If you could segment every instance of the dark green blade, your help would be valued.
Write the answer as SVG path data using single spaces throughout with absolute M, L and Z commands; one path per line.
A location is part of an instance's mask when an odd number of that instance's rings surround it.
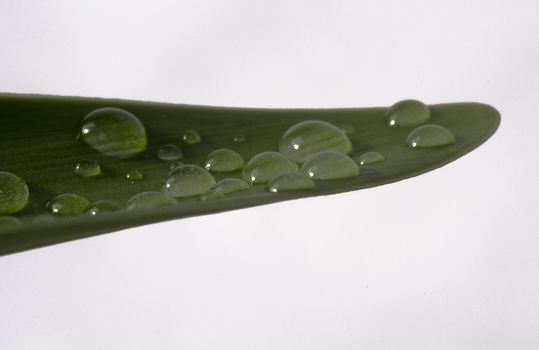
M 372 187 L 412 177 L 442 166 L 473 150 L 489 138 L 497 129 L 500 119 L 499 113 L 491 106 L 477 103 L 458 103 L 431 105 L 431 122 L 446 127 L 457 137 L 454 145 L 425 149 L 410 149 L 405 142 L 411 128 L 389 129 L 384 114 L 387 108 L 305 109 L 256 109 L 212 107 L 87 98 L 0 94 L 0 171 L 8 171 L 25 179 L 30 189 L 30 202 L 27 208 L 16 215 L 23 221 L 23 225 L 0 227 L 0 255 L 53 244 L 155 222 L 260 205 L 297 198 L 330 194 Z M 45 203 L 59 193 L 76 193 L 86 197 L 91 201 L 106 199 L 115 201 L 123 206 L 130 197 L 144 191 L 160 191 L 170 166 L 156 158 L 155 153 L 162 144 L 172 143 L 180 145 L 184 153 L 184 162 L 202 166 L 207 154 L 218 148 L 230 148 L 239 152 L 246 160 L 263 151 L 275 151 L 282 134 L 295 123 L 311 119 L 327 121 L 338 126 L 346 125 L 354 128 L 355 132 L 349 136 L 354 148 L 352 156 L 374 150 L 385 155 L 386 161 L 362 167 L 360 177 L 344 180 L 317 182 L 316 190 L 268 193 L 262 185 L 254 186 L 253 190 L 220 199 L 201 201 L 194 199 L 180 201 L 178 205 L 158 209 L 116 212 L 111 214 L 93 217 L 87 215 L 50 220 L 33 220 L 45 212 Z M 138 117 L 146 128 L 149 143 L 146 152 L 133 159 L 119 160 L 105 156 L 75 139 L 82 117 L 99 107 L 117 107 L 129 111 Z M 104 173 L 96 178 L 85 178 L 73 174 L 73 165 L 83 157 L 98 161 Z M 186 129 L 196 129 L 204 140 L 195 145 L 180 144 L 180 137 Z M 125 178 L 125 173 L 135 168 L 144 174 L 144 179 L 131 185 Z M 216 181 L 228 177 L 241 177 L 241 172 L 224 175 L 215 174 Z M 232 139 L 239 135 L 244 135 L 248 142 L 238 143 Z

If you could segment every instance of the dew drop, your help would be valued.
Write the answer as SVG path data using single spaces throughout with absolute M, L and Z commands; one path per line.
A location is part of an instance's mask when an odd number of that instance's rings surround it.
M 83 213 L 90 203 L 86 198 L 77 194 L 71 193 L 64 194 L 60 194 L 52 199 L 46 204 L 46 208 L 54 215 L 65 216 L 79 215 Z
M 185 143 L 190 144 L 197 144 L 201 142 L 201 138 L 198 132 L 194 130 L 190 129 L 185 131 L 182 137 L 182 139 Z
M 127 201 L 127 211 L 138 209 L 145 209 L 158 208 L 172 205 L 177 204 L 177 201 L 173 198 L 161 192 L 151 191 L 147 191 L 135 195 Z
M 203 200 L 218 198 L 221 198 L 230 193 L 245 191 L 251 189 L 250 185 L 244 181 L 240 179 L 232 178 L 228 178 L 220 181 L 210 189 L 210 191 L 202 195 L 200 199 Z
M 358 161 L 359 165 L 364 165 L 381 162 L 385 160 L 385 157 L 381 154 L 377 152 L 371 152 L 373 151 L 364 153 L 357 158 L 357 163 Z
M 406 127 L 418 125 L 427 122 L 430 118 L 430 110 L 428 106 L 417 100 L 403 100 L 394 104 L 387 110 L 386 115 L 385 113 L 389 127 Z
M 147 145 L 147 138 L 145 129 L 139 119 L 129 112 L 118 108 L 107 107 L 94 110 L 83 118 L 79 135 L 86 144 L 100 152 L 108 156 L 122 159 L 131 158 L 139 154 L 145 150 Z
M 273 179 L 268 185 L 267 190 L 271 192 L 276 192 L 298 190 L 303 190 L 312 189 L 316 187 L 314 181 L 308 176 L 301 173 L 297 172 L 295 173 L 291 173 L 283 174 Z
M 122 208 L 116 203 L 112 201 L 108 200 L 99 200 L 90 204 L 86 209 L 86 213 L 87 213 L 93 216 L 104 213 L 112 212 L 121 210 Z
M 14 174 L 0 170 L 0 215 L 7 215 L 14 214 L 22 210 L 27 204 L 29 196 L 29 189 L 24 179 Z
M 240 154 L 235 151 L 228 149 L 219 149 L 210 153 L 207 158 L 205 162 L 205 166 L 206 170 L 216 172 L 227 172 L 236 171 L 242 169 L 244 162 L 244 160 Z
M 243 135 L 237 135 L 233 137 L 233 141 L 236 143 L 245 143 L 247 140 L 245 136 Z
M 285 173 L 296 172 L 298 168 L 296 163 L 287 158 L 283 154 L 276 152 L 269 151 L 255 155 L 246 165 L 243 170 L 243 179 L 252 185 L 265 183 L 278 176 Z
M 96 176 L 101 174 L 101 170 L 100 165 L 96 163 L 89 160 L 83 159 L 75 164 L 74 168 L 74 172 L 78 175 L 84 177 L 91 177 Z
M 163 161 L 175 161 L 181 159 L 183 156 L 181 149 L 177 146 L 173 144 L 167 144 L 159 148 L 156 154 L 159 159 Z
M 452 132 L 445 128 L 439 125 L 432 124 L 422 125 L 423 126 L 418 127 L 411 131 L 407 139 L 408 147 L 415 148 L 425 148 L 441 146 L 452 144 L 456 141 L 455 137 Z
M 13 226 L 22 224 L 21 223 L 21 222 L 18 218 L 10 216 L 1 216 L 0 219 L 0 227 Z
M 135 169 L 126 173 L 126 179 L 130 181 L 132 183 L 134 183 L 143 179 L 143 175 L 139 170 Z
M 335 151 L 347 154 L 352 151 L 352 145 L 345 133 L 335 126 L 327 122 L 315 120 L 310 120 L 298 123 L 288 129 L 284 134 L 279 144 L 279 151 L 296 162 L 302 163 L 310 156 L 325 151 Z
M 325 151 L 312 156 L 306 160 L 301 169 L 301 171 L 305 173 L 312 178 L 318 180 L 332 180 L 352 178 L 358 176 L 360 171 L 358 165 L 349 157 L 343 153 L 332 151 Z
M 167 179 L 163 188 L 163 192 L 166 194 L 176 198 L 181 198 L 195 196 L 208 192 L 216 183 L 212 175 L 204 169 L 195 165 L 187 164 L 189 165 L 181 165 L 172 171 L 169 178 Z

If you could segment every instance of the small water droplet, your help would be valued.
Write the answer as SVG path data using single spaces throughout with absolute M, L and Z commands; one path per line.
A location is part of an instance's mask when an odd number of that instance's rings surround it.
M 232 178 L 228 178 L 220 181 L 210 189 L 210 191 L 202 195 L 200 199 L 203 200 L 218 198 L 222 198 L 227 194 L 244 191 L 251 189 L 250 185 L 244 181 L 240 179 Z
M 279 151 L 288 157 L 295 161 L 302 163 L 310 156 L 325 151 L 335 151 L 347 154 L 352 151 L 352 145 L 345 133 L 335 126 L 327 122 L 316 120 L 308 120 L 296 124 L 288 129 L 284 134 L 279 144 Z
M 166 181 L 163 190 L 166 194 L 176 198 L 181 198 L 195 196 L 208 192 L 216 183 L 212 175 L 204 169 L 195 165 L 187 164 L 189 165 L 181 165 L 173 170 L 170 175 L 171 175 Z
M 0 227 L 13 226 L 22 224 L 21 223 L 21 222 L 18 218 L 10 216 L 1 216 L 0 219 Z
M 456 141 L 455 137 L 451 131 L 442 126 L 433 124 L 421 125 L 423 126 L 418 127 L 411 131 L 407 139 L 408 147 L 415 148 L 425 148 L 441 146 L 452 144 Z
M 89 160 L 84 159 L 75 164 L 74 168 L 74 172 L 78 175 L 84 177 L 91 177 L 96 176 L 101 174 L 101 170 L 100 165 L 96 163 Z
M 243 172 L 243 176 L 244 180 L 251 184 L 260 184 L 265 183 L 278 176 L 285 173 L 294 172 L 298 170 L 297 164 L 284 156 L 283 154 L 276 152 L 268 151 L 270 152 L 263 152 L 256 155 L 245 165 Z
M 22 210 L 27 204 L 29 196 L 29 189 L 24 179 L 14 174 L 0 170 L 0 215 L 7 215 L 14 214 Z
M 173 144 L 167 144 L 159 148 L 156 154 L 159 159 L 163 161 L 175 161 L 182 158 L 183 156 L 181 149 L 177 146 Z
M 134 183 L 143 179 L 143 175 L 139 170 L 135 169 L 126 173 L 126 179 L 130 181 L 132 183 Z
M 406 127 L 418 125 L 427 122 L 430 118 L 430 110 L 428 106 L 421 102 L 416 100 L 404 100 L 396 103 L 387 110 L 385 115 L 388 121 L 388 125 L 391 127 Z
M 190 129 L 185 131 L 182 137 L 182 139 L 185 143 L 190 144 L 197 144 L 201 142 L 201 138 L 198 132 L 194 130 Z
M 245 136 L 243 135 L 237 135 L 233 137 L 233 141 L 236 143 L 245 143 L 247 140 Z
M 99 200 L 90 204 L 86 209 L 86 213 L 87 213 L 93 216 L 103 213 L 118 211 L 122 209 L 118 204 L 112 201 L 108 200 Z
M 357 158 L 357 163 L 359 163 L 359 165 L 363 165 L 381 162 L 385 160 L 385 157 L 381 154 L 377 152 L 371 152 L 373 151 L 364 153 Z
M 301 173 L 297 172 L 295 173 L 291 173 L 283 174 L 273 179 L 268 185 L 267 190 L 271 192 L 276 192 L 298 190 L 303 190 L 312 189 L 316 187 L 314 181 L 308 176 Z
M 158 208 L 171 205 L 177 204 L 177 201 L 173 198 L 161 192 L 147 191 L 135 195 L 129 199 L 126 206 L 128 211 L 138 209 L 145 209 Z
M 54 215 L 65 216 L 79 215 L 83 213 L 90 203 L 89 200 L 84 197 L 77 194 L 71 193 L 67 193 L 65 194 L 61 194 L 57 196 L 52 199 L 46 204 L 46 208 Z
M 216 172 L 227 172 L 236 171 L 242 169 L 244 162 L 244 160 L 240 154 L 235 151 L 228 149 L 219 149 L 210 153 L 207 158 L 205 162 L 205 166 L 206 170 Z
M 343 153 L 332 151 L 325 151 L 312 156 L 306 160 L 301 169 L 301 170 L 312 178 L 318 180 L 332 180 L 352 178 L 358 176 L 360 171 L 358 165 L 349 157 Z
M 144 127 L 137 117 L 127 111 L 117 108 L 106 107 L 97 109 L 91 112 L 83 118 L 79 135 L 86 144 L 100 152 L 108 156 L 122 159 L 131 158 L 139 154 L 145 150 L 147 145 L 147 139 L 146 132 Z

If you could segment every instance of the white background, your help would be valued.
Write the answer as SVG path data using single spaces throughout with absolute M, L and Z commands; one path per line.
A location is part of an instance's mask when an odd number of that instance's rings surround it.
M 538 0 L 488 1 L 256 1 L 252 0 L 220 1 L 48 1 L 0 0 L 0 91 L 11 92 L 110 97 L 199 104 L 256 107 L 350 107 L 385 106 L 405 98 L 418 98 L 428 103 L 474 101 L 492 104 L 502 113 L 502 124 L 496 135 L 477 150 L 447 166 L 419 177 L 377 188 L 322 198 L 307 199 L 148 226 L 0 258 L 0 349 L 459 349 L 539 349 L 539 226 L 536 221 L 539 198 L 538 134 L 539 58 L 539 4 Z

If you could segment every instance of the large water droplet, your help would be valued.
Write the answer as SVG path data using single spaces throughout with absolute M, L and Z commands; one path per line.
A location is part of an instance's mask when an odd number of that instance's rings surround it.
M 200 199 L 202 200 L 218 198 L 222 198 L 227 194 L 236 192 L 245 191 L 251 189 L 250 185 L 244 181 L 240 179 L 232 178 L 228 178 L 220 181 L 214 186 L 207 193 L 202 195 Z
M 173 170 L 170 177 L 166 181 L 163 190 L 166 194 L 176 198 L 181 198 L 195 196 L 208 192 L 216 183 L 212 175 L 202 168 L 197 166 L 188 164 L 189 165 L 181 165 Z
M 308 158 L 300 170 L 312 178 L 318 180 L 331 180 L 344 179 L 356 177 L 359 175 L 359 167 L 352 159 L 343 153 L 332 151 L 325 151 L 327 152 L 322 152 Z
M 185 131 L 182 137 L 182 139 L 185 143 L 190 144 L 197 144 L 201 142 L 201 138 L 198 132 L 194 130 L 190 129 Z
M 182 158 L 183 154 L 180 148 L 177 146 L 173 144 L 167 144 L 158 149 L 158 150 L 156 154 L 159 159 L 165 161 L 174 161 Z
M 368 152 L 364 153 L 357 158 L 357 162 L 361 165 L 365 165 L 375 163 L 381 162 L 385 160 L 385 157 L 381 154 L 380 153 L 371 151 L 372 152 Z
M 126 208 L 128 209 L 126 210 L 143 209 L 159 208 L 162 207 L 177 204 L 177 201 L 173 198 L 161 192 L 148 191 L 137 194 L 128 200 Z
M 0 219 L 0 227 L 3 228 L 3 227 L 19 225 L 21 224 L 21 222 L 18 218 L 10 216 L 1 216 Z
M 240 154 L 235 151 L 228 149 L 219 149 L 210 153 L 207 158 L 205 162 L 205 166 L 206 170 L 216 172 L 229 172 L 239 170 L 243 168 L 244 160 Z
M 134 157 L 144 151 L 147 145 L 147 138 L 145 129 L 139 119 L 132 114 L 124 110 L 117 108 L 106 107 L 95 110 L 90 113 L 83 118 L 80 130 L 80 136 L 86 144 L 108 156 L 122 159 Z
M 67 193 L 65 194 L 61 194 L 57 196 L 52 199 L 46 204 L 46 208 L 54 215 L 65 216 L 79 215 L 83 213 L 90 203 L 89 200 L 84 197 L 77 194 L 71 193 Z
M 276 192 L 298 190 L 303 190 L 312 189 L 316 187 L 314 181 L 308 176 L 301 173 L 297 172 L 295 173 L 291 173 L 283 174 L 277 177 L 270 182 L 267 188 L 268 191 L 272 192 Z
M 103 213 L 118 211 L 122 209 L 118 204 L 112 201 L 108 200 L 99 200 L 90 204 L 86 209 L 86 213 L 87 213 L 93 216 Z
M 408 147 L 415 148 L 424 148 L 442 146 L 452 144 L 456 141 L 455 137 L 452 132 L 445 128 L 439 125 L 432 124 L 422 125 L 423 126 L 418 127 L 411 131 L 407 139 Z
M 388 121 L 388 125 L 391 127 L 405 127 L 418 125 L 427 122 L 430 118 L 430 108 L 421 102 L 416 100 L 404 100 L 396 103 L 387 110 L 385 115 Z
M 135 169 L 134 170 L 128 171 L 125 176 L 126 176 L 126 179 L 130 181 L 132 183 L 134 183 L 143 179 L 143 175 L 139 170 Z
M 95 176 L 100 175 L 101 171 L 100 165 L 96 163 L 89 160 L 84 159 L 75 164 L 74 168 L 74 172 L 78 175 L 84 177 L 91 177 Z
M 257 154 L 245 165 L 243 172 L 243 176 L 244 180 L 251 184 L 260 184 L 265 183 L 278 176 L 285 173 L 296 172 L 298 168 L 296 163 L 287 158 L 281 153 L 269 151 Z
M 14 214 L 22 210 L 26 206 L 29 195 L 29 190 L 25 181 L 20 177 L 8 172 L 0 171 L 0 215 L 7 215 Z

